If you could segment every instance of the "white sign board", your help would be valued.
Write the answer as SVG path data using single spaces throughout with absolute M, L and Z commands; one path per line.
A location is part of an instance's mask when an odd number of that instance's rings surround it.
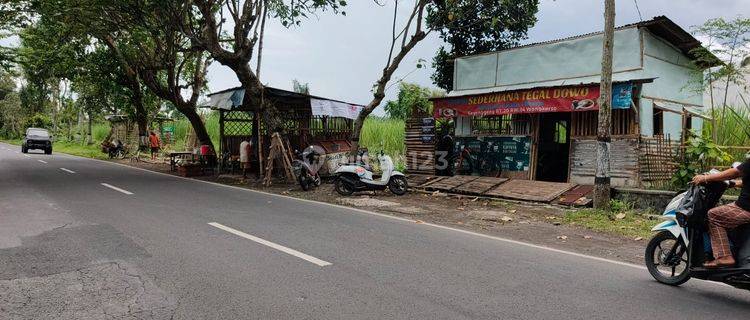
M 363 108 L 362 106 L 335 101 L 311 98 L 310 100 L 312 113 L 313 116 L 320 116 L 341 117 L 355 120 Z

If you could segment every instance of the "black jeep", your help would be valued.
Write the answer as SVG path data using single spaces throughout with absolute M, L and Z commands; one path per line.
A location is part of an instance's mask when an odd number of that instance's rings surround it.
M 44 150 L 45 154 L 52 154 L 52 139 L 49 133 L 46 129 L 34 128 L 28 128 L 24 137 L 22 147 L 22 152 L 27 153 L 29 149 L 39 149 Z

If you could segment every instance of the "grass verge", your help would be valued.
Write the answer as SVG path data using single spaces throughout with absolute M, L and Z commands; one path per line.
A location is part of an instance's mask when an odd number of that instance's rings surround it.
M 595 231 L 619 235 L 633 239 L 641 238 L 646 239 L 650 237 L 652 233 L 651 229 L 656 223 L 648 218 L 644 213 L 637 212 L 633 210 L 616 211 L 608 212 L 592 209 L 583 209 L 576 211 L 566 213 L 562 220 L 565 224 L 583 227 Z

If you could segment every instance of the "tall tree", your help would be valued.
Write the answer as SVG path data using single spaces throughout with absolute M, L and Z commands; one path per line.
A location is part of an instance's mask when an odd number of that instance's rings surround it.
M 208 131 L 198 113 L 198 100 L 207 85 L 207 69 L 211 62 L 211 57 L 202 49 L 193 45 L 192 41 L 181 32 L 181 24 L 174 23 L 173 5 L 162 1 L 131 0 L 111 3 L 107 5 L 96 7 L 107 22 L 113 24 L 116 31 L 103 39 L 119 59 L 134 68 L 147 88 L 161 99 L 168 101 L 189 120 L 200 144 L 213 147 Z M 184 15 L 181 20 L 188 20 Z
M 25 26 L 29 20 L 28 9 L 28 2 L 21 0 L 3 0 L 0 4 L 0 39 L 5 38 L 14 34 Z M 0 46 L 0 68 L 7 70 L 9 70 L 15 61 L 15 50 L 12 48 Z
M 243 108 L 252 108 L 259 112 L 262 108 L 268 127 L 276 127 L 278 121 L 274 106 L 267 100 L 262 99 L 263 85 L 249 64 L 260 36 L 259 32 L 266 14 L 277 19 L 285 26 L 299 25 L 306 16 L 320 10 L 331 10 L 337 12 L 346 5 L 346 1 L 339 0 L 193 0 L 188 2 L 173 1 L 172 12 L 178 17 L 175 21 L 186 21 L 182 25 L 182 31 L 191 39 L 192 44 L 206 50 L 214 60 L 228 67 L 234 72 L 245 91 L 243 102 Z M 190 18 L 186 20 L 180 18 L 186 15 Z M 188 3 L 192 5 L 185 6 L 181 3 Z M 256 125 L 254 134 L 258 134 Z
M 110 15 L 128 15 L 129 11 L 111 11 L 103 16 L 101 7 L 115 2 L 95 0 L 28 0 L 30 9 L 43 20 L 45 19 L 61 27 L 66 34 L 87 40 L 90 45 L 101 45 L 113 49 L 106 40 L 119 31 L 111 21 L 107 19 Z M 117 78 L 120 84 L 128 88 L 130 92 L 130 104 L 133 108 L 141 143 L 145 141 L 148 130 L 148 122 L 149 106 L 147 105 L 148 93 L 144 92 L 144 88 L 137 69 L 126 61 L 117 56 L 115 52 L 111 52 L 113 59 L 118 62 L 117 70 L 119 74 Z
M 430 7 L 426 22 L 429 27 L 438 31 L 441 39 L 449 45 L 441 46 L 438 50 L 432 64 L 435 71 L 432 76 L 433 82 L 439 87 L 449 91 L 453 90 L 454 59 L 463 56 L 501 50 L 518 44 L 521 40 L 526 39 L 528 30 L 537 22 L 536 16 L 539 0 L 440 0 L 434 2 L 434 6 Z
M 402 82 L 399 86 L 399 92 L 396 101 L 388 101 L 385 105 L 384 109 L 390 118 L 405 120 L 410 117 L 414 109 L 419 109 L 425 111 L 429 111 L 432 105 L 429 99 L 433 96 L 433 92 L 429 88 L 425 88 L 415 84 Z
M 282 126 L 281 116 L 271 101 L 263 98 L 264 87 L 257 74 L 260 70 L 260 61 L 262 57 L 258 55 L 258 66 L 255 72 L 249 64 L 264 28 L 267 16 L 277 19 L 285 26 L 299 25 L 306 16 L 320 10 L 332 10 L 336 13 L 347 4 L 345 0 L 192 0 L 188 1 L 170 1 L 175 21 L 181 22 L 181 30 L 191 41 L 192 45 L 207 51 L 214 60 L 229 68 L 234 72 L 245 91 L 242 108 L 253 110 L 255 115 L 252 128 L 254 136 L 260 137 L 260 115 L 268 128 L 276 128 Z M 258 152 L 260 164 L 258 174 L 262 175 L 262 153 Z M 189 18 L 183 20 L 184 15 Z M 262 50 L 262 44 L 258 51 Z
M 67 79 L 74 82 L 85 82 L 88 89 L 94 86 L 99 87 L 97 92 L 117 95 L 119 110 L 132 116 L 138 123 L 139 131 L 146 134 L 149 110 L 155 107 L 154 96 L 143 92 L 141 82 L 135 82 L 121 63 L 102 42 L 89 34 L 88 30 L 101 30 L 101 27 L 85 27 L 86 22 L 92 22 L 93 13 L 76 6 L 64 7 L 70 3 L 60 1 L 53 7 L 47 2 L 30 5 L 37 16 L 35 23 L 21 32 L 21 45 L 19 49 L 18 59 L 28 83 L 36 89 L 28 93 L 38 92 L 41 96 L 49 96 L 53 99 L 51 110 L 54 126 L 58 124 L 57 114 L 64 107 L 59 88 L 60 79 Z M 41 102 L 47 100 L 36 98 L 31 100 Z M 121 97 L 127 97 L 127 101 L 122 101 Z M 47 79 L 54 79 L 50 84 Z M 74 15 L 77 19 L 72 19 Z
M 352 141 L 352 150 L 351 155 L 355 156 L 358 151 L 361 132 L 366 119 L 382 102 L 385 97 L 385 91 L 388 84 L 404 59 L 418 43 L 425 39 L 431 30 L 425 27 L 425 17 L 428 6 L 432 4 L 434 0 L 415 0 L 413 6 L 407 11 L 406 20 L 399 17 L 400 0 L 394 0 L 394 10 L 391 27 L 391 37 L 388 54 L 385 66 L 375 83 L 372 90 L 373 96 L 372 100 L 363 108 L 354 122 L 351 139 Z
M 708 68 L 706 72 L 701 74 L 702 78 L 696 83 L 707 84 L 711 100 L 712 119 L 719 118 L 721 122 L 726 118 L 728 111 L 728 100 L 731 85 L 741 88 L 746 86 L 748 73 L 746 61 L 750 55 L 750 18 L 737 17 L 731 20 L 726 20 L 722 18 L 709 19 L 703 24 L 694 28 L 694 33 L 708 39 L 707 49 L 697 48 L 691 52 L 697 57 L 697 63 L 709 66 L 718 66 Z M 714 96 L 717 89 L 722 95 L 721 114 L 715 114 Z M 718 141 L 728 138 L 724 136 L 719 137 L 716 132 L 717 128 L 723 124 L 712 121 L 713 139 Z M 724 84 L 720 89 L 714 87 L 717 81 Z M 716 62 L 716 56 L 724 61 Z M 697 88 L 702 94 L 704 87 Z
M 468 43 L 484 41 L 484 37 L 491 37 L 508 41 L 524 38 L 526 29 L 536 20 L 533 16 L 536 11 L 536 1 L 499 1 L 488 1 L 416 0 L 407 12 L 406 19 L 400 18 L 399 13 L 399 6 L 404 1 L 394 0 L 394 11 L 392 23 L 390 47 L 386 64 L 380 76 L 376 81 L 373 87 L 373 98 L 363 109 L 355 121 L 352 135 L 353 153 L 356 152 L 361 131 L 365 119 L 384 99 L 387 85 L 404 59 L 418 43 L 425 39 L 430 32 L 436 30 L 447 37 L 452 37 L 452 31 L 461 32 L 465 29 L 490 22 L 483 28 L 478 28 L 468 33 L 473 36 L 465 36 Z M 488 28 L 492 26 L 503 26 L 500 21 L 523 20 L 518 23 L 508 23 L 514 29 L 506 29 L 505 33 L 510 34 L 503 38 Z M 493 16 L 499 12 L 504 12 L 502 16 Z M 444 79 L 440 82 L 453 82 Z M 461 19 L 454 23 L 452 19 Z M 515 4 L 504 7 L 509 4 Z
M 293 91 L 297 93 L 308 94 L 309 96 L 310 92 L 309 83 L 302 83 L 296 79 L 292 80 L 293 87 Z

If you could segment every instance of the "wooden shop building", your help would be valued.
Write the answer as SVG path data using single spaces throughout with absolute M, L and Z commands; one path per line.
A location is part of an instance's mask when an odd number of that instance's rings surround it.
M 603 35 L 599 32 L 557 40 L 520 46 L 497 52 L 458 58 L 454 63 L 454 90 L 444 97 L 433 99 L 434 113 L 428 119 L 416 117 L 408 124 L 407 155 L 408 169 L 423 173 L 432 173 L 441 160 L 439 151 L 431 161 L 418 155 L 441 142 L 440 134 L 435 132 L 434 126 L 451 128 L 456 174 L 506 177 L 514 179 L 546 181 L 588 185 L 594 182 L 599 89 Z M 657 186 L 670 179 L 673 168 L 671 158 L 688 130 L 700 130 L 705 119 L 702 94 L 690 90 L 690 86 L 700 86 L 702 71 L 717 64 L 718 60 L 698 62 L 695 52 L 702 48 L 702 44 L 689 33 L 664 16 L 616 28 L 614 43 L 611 162 L 612 185 L 618 187 L 640 187 Z

